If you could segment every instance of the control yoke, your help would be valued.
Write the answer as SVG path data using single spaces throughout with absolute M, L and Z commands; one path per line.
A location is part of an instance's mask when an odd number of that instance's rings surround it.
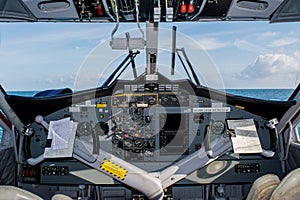
M 99 144 L 99 137 L 93 137 L 93 152 L 89 152 L 87 145 L 92 145 L 83 142 L 79 137 L 75 137 L 75 139 L 72 157 L 89 166 L 99 171 L 104 173 L 113 178 L 145 194 L 148 199 L 162 199 L 164 194 L 162 190 L 172 185 L 186 177 L 193 172 L 204 167 L 221 156 L 232 151 L 232 144 L 229 133 L 223 133 L 213 140 L 211 140 L 211 127 L 208 125 L 206 137 L 204 143 L 204 148 L 202 148 L 179 161 L 174 163 L 162 171 L 158 172 L 150 173 L 137 167 L 136 166 L 121 159 L 105 151 L 98 145 L 95 146 L 94 143 Z M 41 162 L 45 159 L 43 154 L 36 158 L 31 158 L 27 160 L 28 164 L 35 165 Z M 48 123 L 44 121 L 42 116 L 37 116 L 35 121 L 40 124 L 46 129 L 50 129 Z M 266 157 L 272 157 L 274 153 L 265 150 L 260 154 Z M 95 151 L 95 147 L 99 149 Z M 144 184 L 140 184 L 142 181 Z
M 183 159 L 177 162 L 160 172 L 150 173 L 139 168 L 99 148 L 98 154 L 91 153 L 87 150 L 86 145 L 81 141 L 79 137 L 75 138 L 73 153 L 73 158 L 74 158 L 97 170 L 102 172 L 115 179 L 145 194 L 148 199 L 162 199 L 164 194 L 162 190 L 174 184 L 196 170 L 207 165 L 232 149 L 230 138 L 226 137 L 220 136 L 209 145 L 211 148 L 211 155 L 208 155 L 207 151 L 204 147 Z M 31 158 L 27 159 L 28 164 L 32 165 L 36 165 L 45 159 L 43 154 L 36 158 Z M 36 122 L 41 124 L 45 129 L 49 130 L 49 124 L 40 116 L 36 116 Z M 145 184 L 140 184 L 142 182 Z

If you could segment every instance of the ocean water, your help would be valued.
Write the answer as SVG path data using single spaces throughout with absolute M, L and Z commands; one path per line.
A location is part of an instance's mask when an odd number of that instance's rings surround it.
M 293 91 L 293 89 L 227 89 L 226 92 L 232 94 L 249 97 L 255 98 L 268 100 L 272 100 L 283 101 L 288 99 L 291 95 Z
M 225 91 L 228 93 L 243 96 L 261 99 L 283 101 L 288 99 L 294 90 L 290 89 L 226 89 Z M 10 92 L 6 92 L 11 95 L 26 96 L 33 96 L 39 91 L 8 91 Z M 2 130 L 0 127 L 0 142 L 1 144 L 2 134 Z M 298 125 L 298 131 L 300 134 L 300 125 Z
M 14 95 L 21 96 L 31 97 L 35 95 L 38 91 L 8 91 L 7 93 L 10 95 Z
M 275 100 L 282 101 L 287 100 L 292 93 L 294 91 L 291 89 L 226 89 L 225 91 L 228 93 L 237 95 L 255 98 L 269 100 Z M 33 96 L 39 91 L 8 91 L 10 92 L 6 92 L 11 95 L 26 96 Z

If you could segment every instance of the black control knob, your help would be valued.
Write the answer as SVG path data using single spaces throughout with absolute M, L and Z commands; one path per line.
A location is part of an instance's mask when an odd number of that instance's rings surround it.
M 156 104 L 156 99 L 153 97 L 149 97 L 148 102 L 149 105 L 153 105 Z
M 161 99 L 165 102 L 168 102 L 169 98 L 168 97 L 164 97 Z
M 107 123 L 103 122 L 98 122 L 100 123 L 96 123 L 95 126 L 95 131 L 97 135 L 103 136 L 108 134 L 109 132 L 109 125 Z

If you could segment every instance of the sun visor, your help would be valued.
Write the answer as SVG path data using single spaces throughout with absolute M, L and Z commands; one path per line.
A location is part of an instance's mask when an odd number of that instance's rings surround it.
M 0 0 L 0 21 L 36 21 L 36 19 L 33 15 L 21 0 Z
M 234 0 L 228 12 L 227 17 L 232 19 L 247 20 L 247 19 L 252 20 L 268 20 L 272 14 L 273 13 L 274 13 L 284 0 L 260 0 L 256 1 L 252 0 Z
M 24 0 L 24 2 L 29 9 L 30 7 L 30 11 L 37 17 L 39 21 L 48 20 L 58 21 L 65 20 L 75 20 L 79 18 L 76 8 L 74 4 L 73 0 Z
M 300 21 L 300 1 L 298 0 L 285 0 L 279 7 L 273 15 L 270 20 L 271 23 L 278 22 L 293 22 Z

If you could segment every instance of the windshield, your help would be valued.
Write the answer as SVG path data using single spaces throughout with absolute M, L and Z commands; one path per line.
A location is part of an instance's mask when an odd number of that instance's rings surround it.
M 300 78 L 299 69 L 300 53 L 299 49 L 300 41 L 300 26 L 296 23 L 272 24 L 265 22 L 210 22 L 205 23 L 159 23 L 159 33 L 157 62 L 158 72 L 173 80 L 180 79 L 189 79 L 191 72 L 186 73 L 183 66 L 187 66 L 186 61 L 182 55 L 183 63 L 177 55 L 175 61 L 175 75 L 171 76 L 171 66 L 172 26 L 177 26 L 177 37 L 176 46 L 178 50 L 184 49 L 202 85 L 218 89 L 236 89 L 235 93 L 239 93 L 238 89 L 288 89 L 277 93 L 286 99 L 299 82 Z M 99 87 L 116 68 L 128 54 L 128 50 L 112 50 L 110 46 L 111 32 L 114 27 L 113 23 L 106 24 L 54 23 L 2 23 L 0 27 L 0 46 L 1 64 L 0 83 L 7 91 L 39 91 L 47 89 L 68 87 L 76 91 L 93 87 Z M 127 23 L 121 25 L 115 36 L 125 38 L 125 32 L 129 32 L 131 37 L 141 37 L 136 24 Z M 144 73 L 147 66 L 145 50 L 141 50 L 135 58 L 138 76 Z M 133 79 L 132 68 L 130 64 L 119 78 L 124 79 Z M 142 28 L 145 32 L 145 24 L 141 23 Z

